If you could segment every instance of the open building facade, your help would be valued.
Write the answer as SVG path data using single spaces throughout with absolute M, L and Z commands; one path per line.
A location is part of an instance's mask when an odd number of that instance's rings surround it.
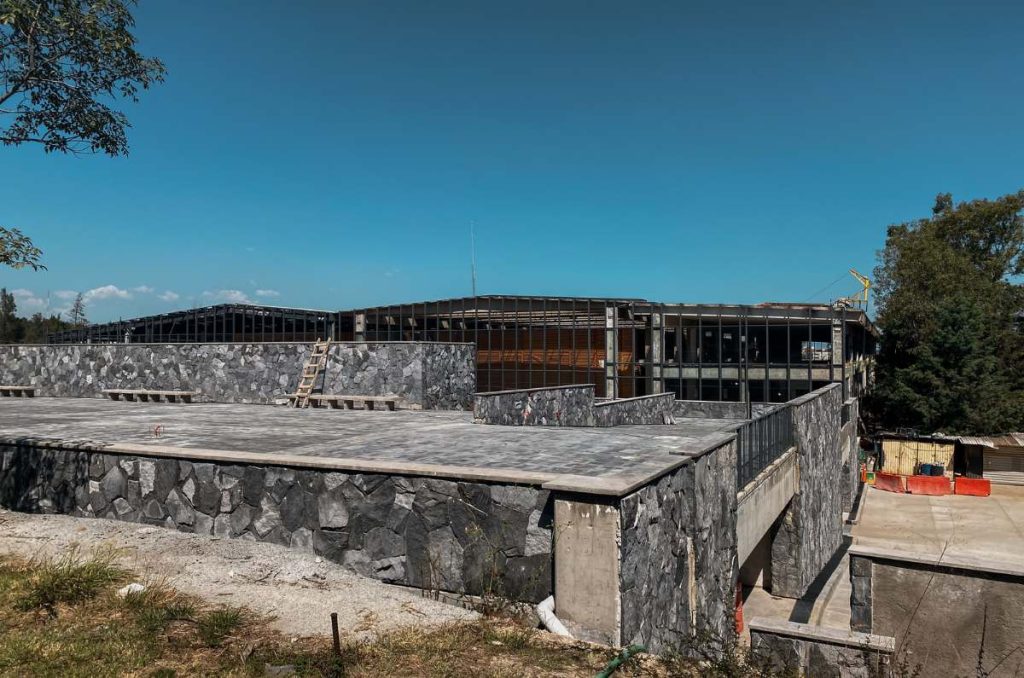
M 357 342 L 426 342 L 473 343 L 476 348 L 477 388 L 483 392 L 594 383 L 597 397 L 621 398 L 672 392 L 680 400 L 782 403 L 831 383 L 842 383 L 846 395 L 859 395 L 866 386 L 878 333 L 863 310 L 832 304 L 763 304 L 753 305 L 665 304 L 636 299 L 510 296 L 479 296 L 333 312 L 234 304 L 225 304 L 91 326 L 50 335 L 49 343 L 198 343 L 309 342 L 321 338 Z

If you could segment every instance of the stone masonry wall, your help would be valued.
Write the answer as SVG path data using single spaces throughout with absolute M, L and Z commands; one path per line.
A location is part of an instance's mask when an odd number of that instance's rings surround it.
M 154 524 L 188 532 L 272 542 L 315 553 L 363 574 L 391 583 L 470 594 L 497 593 L 534 603 L 550 595 L 552 587 L 552 509 L 548 491 L 533 487 L 375 474 L 343 473 L 262 465 L 209 463 L 98 452 L 8 445 L 0 448 L 0 506 L 19 511 L 68 514 Z
M 841 385 L 833 384 L 792 401 L 799 470 L 799 489 L 783 516 L 772 540 L 772 593 L 778 596 L 798 598 L 805 594 L 809 586 L 839 548 L 842 538 L 842 518 L 843 504 L 841 418 L 842 396 Z
M 736 518 L 736 451 L 734 442 L 729 442 L 620 500 L 621 540 L 620 555 L 621 644 L 643 643 L 653 652 L 686 651 L 695 619 L 698 630 L 726 639 L 733 629 L 733 600 L 737 575 L 735 522 Z
M 673 412 L 674 394 L 669 393 L 600 402 L 593 405 L 594 419 L 594 425 L 604 427 L 634 424 L 638 425 L 649 424 L 669 424 L 674 423 Z
M 594 385 L 575 385 L 569 386 L 483 393 L 475 394 L 473 401 L 474 419 L 477 423 L 519 426 L 593 426 Z
M 859 438 L 858 432 L 859 412 L 859 399 L 850 397 L 843 406 L 844 417 L 847 421 L 843 426 L 843 438 L 842 442 L 844 454 L 843 461 L 842 487 L 843 491 L 843 510 L 848 512 L 852 510 L 860 485 Z
M 675 400 L 674 405 L 674 415 L 679 418 L 743 419 L 747 418 L 746 404 L 742 402 Z M 775 404 L 753 403 L 751 408 L 753 417 L 756 417 L 775 406 Z
M 301 372 L 313 345 L 302 343 L 254 343 L 246 344 L 102 344 L 34 346 L 0 345 L 0 383 L 35 385 L 39 396 L 102 397 L 102 389 L 117 388 L 200 391 L 199 401 L 254 403 L 271 403 L 296 389 Z M 468 409 L 475 386 L 475 349 L 466 344 L 396 342 L 392 343 L 336 343 L 331 346 L 324 383 L 324 392 L 357 395 L 399 395 L 399 407 L 437 409 Z
M 750 648 L 755 662 L 769 667 L 779 675 L 832 676 L 839 678 L 887 678 L 892 675 L 892 661 L 895 650 L 893 638 L 812 626 L 793 622 L 770 620 L 752 620 L 750 624 Z

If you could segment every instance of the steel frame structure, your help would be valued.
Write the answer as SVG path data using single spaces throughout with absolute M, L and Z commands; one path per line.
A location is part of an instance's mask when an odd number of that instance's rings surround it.
M 600 397 L 626 397 L 671 391 L 683 400 L 725 400 L 755 402 L 784 402 L 830 382 L 842 382 L 848 395 L 857 395 L 866 382 L 877 333 L 864 311 L 831 304 L 764 304 L 756 305 L 664 304 L 640 299 L 485 295 L 333 312 L 237 304 L 226 304 L 68 330 L 48 337 L 49 343 L 130 343 L 311 342 L 321 337 L 339 341 L 428 341 L 473 343 L 477 349 L 478 390 L 503 390 L 593 382 Z

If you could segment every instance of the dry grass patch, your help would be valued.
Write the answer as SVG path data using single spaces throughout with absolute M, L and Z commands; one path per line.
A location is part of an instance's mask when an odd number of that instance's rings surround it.
M 115 565 L 115 554 L 101 552 L 87 557 L 75 550 L 57 559 L 26 561 L 0 558 L 0 676 L 39 676 L 97 678 L 105 676 L 261 676 L 277 667 L 289 667 L 303 676 L 425 676 L 479 678 L 487 676 L 595 676 L 616 654 L 615 650 L 558 638 L 504 618 L 486 617 L 480 621 L 391 631 L 372 641 L 343 643 L 341 655 L 335 657 L 329 637 L 290 639 L 271 629 L 267 620 L 245 609 L 212 606 L 178 592 L 164 582 L 151 582 L 144 591 L 120 598 L 116 591 L 133 577 Z M 630 660 L 615 676 L 671 676 L 668 665 L 655 658 L 643 655 Z

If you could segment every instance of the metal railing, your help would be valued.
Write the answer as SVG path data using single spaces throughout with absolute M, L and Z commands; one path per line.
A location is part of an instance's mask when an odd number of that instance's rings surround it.
M 779 458 L 795 443 L 792 408 L 789 404 L 778 407 L 742 425 L 737 431 L 738 460 L 737 465 L 737 487 L 740 491 L 762 471 Z

